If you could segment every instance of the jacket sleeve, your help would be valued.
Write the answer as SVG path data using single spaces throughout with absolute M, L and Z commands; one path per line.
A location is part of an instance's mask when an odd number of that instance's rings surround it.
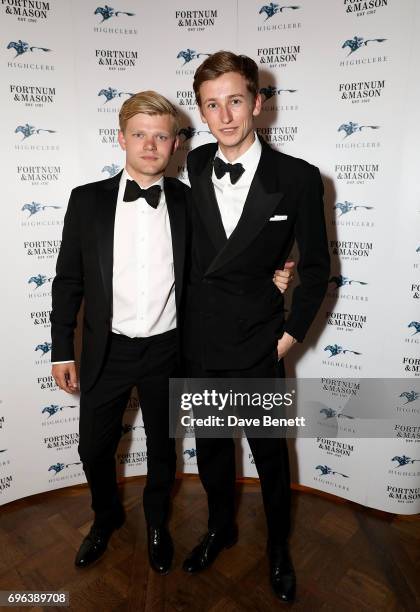
M 64 221 L 61 245 L 56 266 L 56 274 L 52 286 L 52 310 L 50 315 L 52 344 L 51 362 L 70 360 L 74 360 L 74 332 L 77 322 L 77 316 L 83 295 L 83 270 L 81 248 L 80 221 L 78 211 L 78 190 L 74 189 L 71 194 Z
M 330 269 L 330 261 L 324 214 L 323 195 L 323 186 L 319 170 L 313 166 L 309 166 L 309 172 L 301 191 L 295 232 L 299 253 L 299 260 L 297 268 L 299 275 L 300 283 L 293 292 L 290 314 L 285 325 L 285 330 L 297 340 L 302 342 L 321 305 L 327 289 Z

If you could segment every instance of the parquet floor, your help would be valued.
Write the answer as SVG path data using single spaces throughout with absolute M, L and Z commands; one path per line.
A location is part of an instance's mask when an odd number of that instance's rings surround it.
M 268 581 L 268 565 L 265 553 L 265 522 L 258 483 L 248 481 L 237 485 L 239 502 L 238 522 L 240 537 L 237 545 L 222 553 L 210 569 L 200 575 L 188 576 L 180 569 L 184 557 L 206 530 L 206 499 L 197 477 L 186 477 L 178 481 L 170 525 L 176 551 L 173 571 L 166 577 L 156 575 L 148 567 L 144 519 L 140 502 L 144 483 L 144 477 L 127 479 L 120 487 L 127 514 L 127 523 L 112 536 L 106 555 L 95 565 L 81 571 L 74 567 L 73 560 L 82 538 L 89 530 L 91 518 L 88 488 L 81 486 L 46 493 L 17 501 L 0 508 L 0 590 L 65 590 L 70 592 L 70 608 L 63 608 L 77 612 L 163 611 L 168 612 L 251 612 L 290 608 L 298 610 L 343 612 L 359 610 L 382 611 L 420 611 L 420 517 L 403 518 L 367 509 L 334 497 L 295 489 L 293 493 L 293 530 L 291 549 L 298 577 L 298 598 L 291 607 L 280 602 L 272 595 Z M 44 610 L 64 610 L 50 607 Z M 27 611 L 32 608 L 13 608 Z

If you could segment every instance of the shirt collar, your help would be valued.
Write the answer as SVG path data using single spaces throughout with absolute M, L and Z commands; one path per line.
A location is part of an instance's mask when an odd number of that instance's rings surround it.
M 120 181 L 120 184 L 124 185 L 125 188 L 125 181 L 128 180 L 136 180 L 131 177 L 126 168 L 124 168 Z M 161 187 L 163 193 L 164 185 L 164 178 L 162 175 L 162 177 L 152 184 L 147 187 L 143 187 L 140 183 L 138 183 L 141 188 L 146 189 L 152 186 L 157 185 Z
M 247 151 L 244 153 L 233 162 L 229 162 L 219 147 L 216 153 L 225 163 L 234 163 L 232 164 L 241 163 L 244 167 L 246 171 L 249 168 L 257 166 L 261 155 L 262 146 L 256 133 L 254 131 L 254 141 Z

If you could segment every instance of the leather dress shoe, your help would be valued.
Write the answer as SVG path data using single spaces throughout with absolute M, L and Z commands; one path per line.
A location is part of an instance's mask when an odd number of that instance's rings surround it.
M 190 554 L 185 560 L 183 564 L 184 571 L 192 574 L 203 570 L 209 567 L 214 561 L 223 549 L 232 547 L 237 541 L 238 535 L 236 526 L 226 529 L 210 529 L 199 544 L 194 548 Z
M 77 553 L 75 560 L 76 567 L 83 568 L 89 566 L 100 558 L 106 550 L 108 542 L 114 530 L 119 528 L 124 524 L 125 520 L 124 512 L 121 512 L 112 524 L 106 526 L 100 525 L 96 520 L 93 524 L 88 534 L 84 539 Z
M 287 545 L 273 549 L 269 551 L 270 562 L 270 582 L 276 596 L 283 602 L 294 602 L 296 591 L 296 578 L 295 573 L 288 549 Z
M 166 527 L 156 527 L 148 526 L 147 532 L 148 536 L 148 549 L 149 563 L 153 570 L 160 574 L 164 575 L 168 574 L 171 566 L 174 552 L 172 540 L 170 534 Z

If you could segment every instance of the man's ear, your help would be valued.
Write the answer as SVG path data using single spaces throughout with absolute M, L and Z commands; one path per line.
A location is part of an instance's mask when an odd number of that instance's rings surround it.
M 254 117 L 258 116 L 260 114 L 262 105 L 262 98 L 260 93 L 258 93 L 255 98 L 253 111 L 252 113 Z
M 172 154 L 176 153 L 175 152 L 178 148 L 180 143 L 180 139 L 178 135 L 175 138 L 172 149 Z
M 126 150 L 126 143 L 123 131 L 119 129 L 118 134 L 118 141 L 120 145 L 120 147 L 124 150 Z

